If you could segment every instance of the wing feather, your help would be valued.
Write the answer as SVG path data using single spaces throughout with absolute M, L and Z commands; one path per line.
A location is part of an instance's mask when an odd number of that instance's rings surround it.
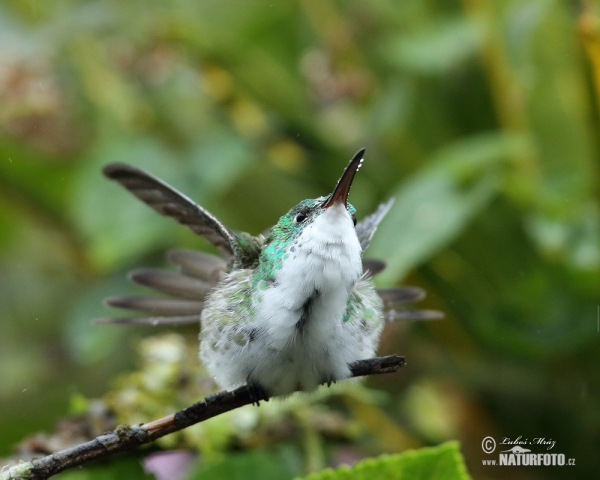
M 385 202 L 380 204 L 376 210 L 359 222 L 356 224 L 356 233 L 360 242 L 363 251 L 365 251 L 369 245 L 378 225 L 388 212 L 393 204 L 394 202 L 394 198 L 390 198 Z
M 94 324 L 132 325 L 165 326 L 179 326 L 193 324 L 199 324 L 199 319 L 198 315 L 189 315 L 185 316 L 174 316 L 166 317 L 162 316 L 140 317 L 103 318 L 96 319 L 92 320 Z
M 119 183 L 141 200 L 162 215 L 171 217 L 205 239 L 218 248 L 227 257 L 233 256 L 238 259 L 237 243 L 235 234 L 212 214 L 175 189 L 156 177 L 140 169 L 124 163 L 112 163 L 103 168 L 103 172 L 106 177 Z
M 110 297 L 105 300 L 106 305 L 118 308 L 163 314 L 166 315 L 189 315 L 196 314 L 199 321 L 199 314 L 203 307 L 203 302 L 183 299 L 153 296 L 127 295 L 129 296 L 122 296 Z
M 182 274 L 208 282 L 214 285 L 221 279 L 228 266 L 227 262 L 217 256 L 203 252 L 184 249 L 174 249 L 167 252 L 167 260 L 173 265 L 177 266 Z
M 442 312 L 435 310 L 395 310 L 391 309 L 384 312 L 384 317 L 386 321 L 391 322 L 395 321 L 414 320 L 432 320 L 441 319 L 445 316 Z
M 179 273 L 179 272 L 156 268 L 142 268 L 130 272 L 129 277 L 134 283 L 152 288 L 164 293 L 195 299 L 202 299 L 214 286 L 214 285 L 202 280 Z
M 153 289 L 171 296 L 150 296 L 130 295 L 111 297 L 105 300 L 106 304 L 113 307 L 149 313 L 153 315 L 143 316 L 95 319 L 93 323 L 128 325 L 160 325 L 173 326 L 194 323 L 198 324 L 204 304 L 203 300 L 208 292 L 214 288 L 227 268 L 227 262 L 217 256 L 201 252 L 182 249 L 168 251 L 167 256 L 169 262 L 179 267 L 179 271 L 154 268 L 137 269 L 129 273 L 129 277 L 133 282 Z

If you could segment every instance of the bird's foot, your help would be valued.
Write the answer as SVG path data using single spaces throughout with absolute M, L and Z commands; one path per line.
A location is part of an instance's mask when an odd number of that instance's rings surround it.
M 270 395 L 260 384 L 252 382 L 254 383 L 247 383 L 248 391 L 253 405 L 260 406 L 260 401 L 263 400 L 268 402 Z
M 336 383 L 338 381 L 335 379 L 330 377 L 326 377 L 323 382 L 320 383 L 325 384 L 328 386 L 326 387 L 331 387 L 331 385 Z

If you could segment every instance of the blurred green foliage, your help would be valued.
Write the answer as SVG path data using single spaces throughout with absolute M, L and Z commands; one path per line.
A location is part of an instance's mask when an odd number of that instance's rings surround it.
M 405 354 L 409 365 L 399 374 L 369 380 L 369 386 L 387 393 L 377 400 L 328 402 L 330 412 L 339 411 L 361 431 L 345 446 L 352 459 L 455 439 L 460 439 L 468 467 L 475 477 L 563 478 L 563 468 L 482 467 L 482 438 L 544 437 L 556 441 L 555 451 L 577 459 L 577 478 L 595 478 L 598 468 L 600 417 L 600 216 L 598 143 L 600 83 L 600 6 L 597 0 L 566 2 L 555 0 L 372 1 L 302 0 L 297 2 L 217 1 L 1 0 L 0 17 L 0 455 L 27 434 L 48 429 L 66 413 L 73 394 L 95 397 L 115 388 L 114 376 L 133 367 L 136 340 L 153 333 L 89 325 L 90 319 L 108 314 L 100 302 L 107 295 L 134 290 L 124 282 L 124 271 L 136 265 L 160 265 L 164 249 L 176 246 L 206 249 L 206 243 L 154 213 L 100 175 L 102 165 L 120 160 L 145 168 L 176 186 L 236 229 L 260 233 L 297 201 L 329 192 L 347 160 L 360 147 L 367 146 L 367 158 L 350 195 L 361 217 L 391 195 L 397 202 L 374 238 L 367 255 L 386 259 L 390 267 L 377 279 L 380 284 L 413 283 L 430 291 L 425 306 L 445 311 L 444 322 L 387 325 L 379 352 Z M 299 461 L 301 472 L 341 461 L 340 444 L 308 426 L 302 441 L 290 443 L 284 453 L 251 453 L 269 443 L 267 437 L 248 449 L 248 464 Z

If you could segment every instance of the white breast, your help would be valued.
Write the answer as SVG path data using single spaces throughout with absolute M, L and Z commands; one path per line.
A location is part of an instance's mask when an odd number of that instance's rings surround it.
M 361 248 L 350 216 L 342 204 L 330 207 L 305 228 L 289 248 L 279 269 L 275 271 L 275 279 L 265 287 L 251 293 L 250 308 L 240 315 L 229 309 L 229 299 L 237 295 L 252 283 L 252 272 L 243 273 L 245 280 L 227 277 L 221 286 L 208 300 L 202 315 L 201 358 L 222 386 L 232 388 L 248 382 L 260 385 L 273 395 L 287 394 L 297 390 L 311 391 L 321 383 L 341 379 L 350 376 L 349 364 L 357 360 L 372 357 L 376 348 L 381 325 L 379 301 L 370 281 L 360 279 L 362 273 Z M 362 321 L 361 312 L 355 312 L 353 321 L 344 321 L 350 296 L 357 293 L 356 287 L 361 291 L 361 307 L 376 313 L 377 321 L 368 329 Z
M 262 293 L 261 301 L 255 303 L 257 328 L 267 335 L 260 335 L 259 344 L 262 359 L 258 363 L 256 372 L 257 380 L 269 389 L 286 393 L 300 387 L 306 390 L 313 389 L 326 378 L 333 380 L 349 375 L 344 349 L 351 348 L 343 322 L 349 297 L 362 272 L 361 249 L 351 218 L 343 205 L 337 204 L 329 208 L 308 225 L 290 248 L 288 257 L 276 273 L 274 285 Z

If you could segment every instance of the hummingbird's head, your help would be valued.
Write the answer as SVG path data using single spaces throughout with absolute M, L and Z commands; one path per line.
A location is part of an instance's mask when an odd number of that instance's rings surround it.
M 271 230 L 266 240 L 255 276 L 256 281 L 269 281 L 294 285 L 303 293 L 291 296 L 302 299 L 305 293 L 324 288 L 325 284 L 343 284 L 352 285 L 362 273 L 361 255 L 362 251 L 355 229 L 356 219 L 356 209 L 346 201 L 354 176 L 363 160 L 364 149 L 360 149 L 353 157 L 330 195 L 313 199 L 304 200 L 288 211 Z
M 305 230 L 311 227 L 318 218 L 323 215 L 327 218 L 320 219 L 325 223 L 333 223 L 342 222 L 347 224 L 352 221 L 352 226 L 356 226 L 356 209 L 347 201 L 349 192 L 353 179 L 363 160 L 364 148 L 356 153 L 346 168 L 333 191 L 330 195 L 302 201 L 287 212 L 272 229 L 269 236 L 269 240 L 278 241 L 290 241 L 296 238 Z

